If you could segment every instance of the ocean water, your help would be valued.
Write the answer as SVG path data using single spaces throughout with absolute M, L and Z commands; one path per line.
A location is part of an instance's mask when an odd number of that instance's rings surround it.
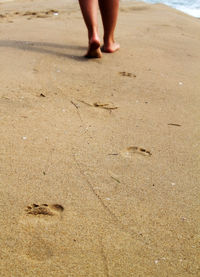
M 185 13 L 193 16 L 196 17 L 200 18 L 200 0 L 142 0 L 143 2 L 152 3 L 160 3 L 165 4 L 172 7 Z

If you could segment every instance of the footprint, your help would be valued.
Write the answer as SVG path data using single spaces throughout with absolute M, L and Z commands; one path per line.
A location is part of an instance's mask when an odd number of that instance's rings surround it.
M 16 12 L 12 12 L 0 13 L 0 20 L 12 18 L 12 19 L 14 18 L 23 16 L 29 20 L 35 18 L 45 18 L 57 15 L 59 14 L 59 12 L 58 10 L 50 9 L 52 10 L 35 11 L 26 11 L 22 13 L 17 11 Z
M 58 222 L 62 217 L 62 212 L 64 211 L 64 207 L 59 204 L 38 204 L 32 203 L 34 204 L 28 205 L 25 209 L 25 215 L 23 214 L 20 219 L 18 228 L 19 228 L 17 233 L 18 237 L 18 244 L 17 251 L 19 251 L 19 254 L 23 256 L 28 259 L 38 261 L 43 261 L 51 259 L 54 255 L 55 251 L 55 245 L 51 243 L 50 239 L 52 234 L 57 228 L 54 224 Z M 47 228 L 47 224 L 52 226 L 49 228 Z
M 134 74 L 130 73 L 123 71 L 125 72 L 120 72 L 118 73 L 122 76 L 134 78 L 137 76 Z
M 37 237 L 30 237 L 26 245 L 24 245 L 24 254 L 25 254 L 27 259 L 29 259 L 37 261 L 44 261 L 48 260 L 52 258 L 54 253 L 53 252 L 54 247 L 41 238 L 36 236 Z
M 28 11 L 24 13 L 23 16 L 37 15 L 37 13 L 36 12 L 32 12 Z
M 55 10 L 51 9 L 53 10 L 42 11 L 36 12 L 28 11 L 23 14 L 23 16 L 33 16 L 28 18 L 31 19 L 35 17 L 40 18 L 45 18 L 49 17 L 53 15 L 58 15 L 58 10 Z
M 58 204 L 51 204 L 53 205 L 43 204 L 40 205 L 36 204 L 31 204 L 33 205 L 27 206 L 25 210 L 27 215 L 40 216 L 54 216 L 59 215 L 64 211 L 64 207 L 62 205 Z
M 6 18 L 6 15 L 2 14 L 0 14 L 0 18 Z
M 150 7 L 146 5 L 141 5 L 139 4 L 134 6 L 128 7 L 122 7 L 121 6 L 120 11 L 124 12 L 141 11 L 149 9 Z
M 131 157 L 136 154 L 140 154 L 140 155 L 149 157 L 153 154 L 151 152 L 143 148 L 135 146 L 131 146 L 127 148 L 120 153 L 125 157 Z

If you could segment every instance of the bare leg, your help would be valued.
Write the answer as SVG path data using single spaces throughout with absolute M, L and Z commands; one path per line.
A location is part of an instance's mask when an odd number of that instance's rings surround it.
M 85 56 L 88 58 L 99 58 L 102 56 L 100 48 L 100 40 L 98 34 L 97 18 L 98 4 L 98 0 L 79 0 L 79 2 L 82 12 L 84 20 L 88 30 L 89 45 L 87 54 Z
M 119 4 L 119 0 L 99 0 L 99 4 L 102 18 L 104 29 L 104 45 L 103 49 L 105 52 L 112 53 L 116 51 L 120 48 L 120 45 L 114 41 L 114 31 L 116 26 L 118 14 Z

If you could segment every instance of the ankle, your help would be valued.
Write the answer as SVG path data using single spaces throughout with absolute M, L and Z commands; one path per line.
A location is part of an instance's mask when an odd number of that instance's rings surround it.
M 105 46 L 109 46 L 115 43 L 115 41 L 113 36 L 109 36 L 109 37 L 104 36 L 104 44 Z
M 114 39 L 110 39 L 108 40 L 104 40 L 104 44 L 103 49 L 104 52 L 111 53 L 115 52 L 120 49 L 120 47 L 119 43 L 115 42 Z
M 88 30 L 88 37 L 89 41 L 96 39 L 99 39 L 98 32 L 97 28 L 96 27 L 90 30 Z

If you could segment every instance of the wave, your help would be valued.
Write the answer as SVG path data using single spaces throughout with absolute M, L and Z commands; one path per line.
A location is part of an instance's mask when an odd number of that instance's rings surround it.
M 185 13 L 195 17 L 200 17 L 200 1 L 198 0 L 189 1 L 187 0 L 178 0 L 180 1 L 174 0 L 143 0 L 143 2 L 154 3 L 162 3 L 172 7 Z

